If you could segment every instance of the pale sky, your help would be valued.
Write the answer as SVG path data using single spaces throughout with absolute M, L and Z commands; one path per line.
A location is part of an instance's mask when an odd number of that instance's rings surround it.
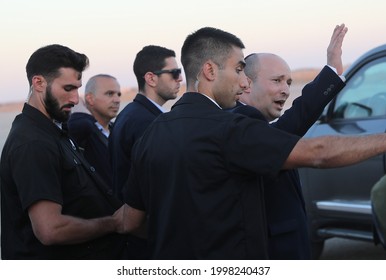
M 136 81 L 132 68 L 135 55 L 143 46 L 151 44 L 160 45 L 175 50 L 180 67 L 180 50 L 183 42 L 187 35 L 203 26 L 211 26 L 233 33 L 243 41 L 246 47 L 243 54 L 247 55 L 252 52 L 273 52 L 284 58 L 293 70 L 312 67 L 321 68 L 326 63 L 326 49 L 335 24 L 345 23 L 350 28 L 343 45 L 343 62 L 348 65 L 369 49 L 386 43 L 386 0 L 353 0 L 349 1 L 335 0 L 314 1 L 304 0 L 238 0 L 155 0 L 111 0 L 105 1 L 69 0 L 63 1 L 49 0 L 0 0 L 0 36 L 1 40 L 0 55 L 1 71 L 0 78 L 0 103 L 25 100 L 28 92 L 28 84 L 25 71 L 26 62 L 32 53 L 41 46 L 56 43 L 62 44 L 87 55 L 90 60 L 90 67 L 83 73 L 83 85 L 92 76 L 99 73 L 105 73 L 116 76 L 122 87 L 136 87 Z

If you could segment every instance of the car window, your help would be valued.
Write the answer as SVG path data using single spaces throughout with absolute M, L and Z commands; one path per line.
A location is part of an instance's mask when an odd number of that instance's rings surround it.
M 333 117 L 336 118 L 348 119 L 357 118 L 369 118 L 382 116 L 386 115 L 386 57 L 383 57 L 367 64 L 361 68 L 347 81 L 347 85 L 339 94 L 335 103 Z

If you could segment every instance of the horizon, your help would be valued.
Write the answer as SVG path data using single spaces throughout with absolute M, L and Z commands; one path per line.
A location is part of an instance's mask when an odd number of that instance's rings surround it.
M 304 85 L 309 82 L 313 80 L 322 69 L 316 68 L 302 68 L 304 69 L 292 70 L 291 72 L 293 81 L 293 85 L 297 88 Z M 0 112 L 11 112 L 16 110 L 20 110 L 25 100 L 21 99 L 22 100 L 14 100 L 6 102 L 0 101 Z M 138 90 L 137 85 L 132 87 L 121 87 L 122 96 L 121 97 L 121 103 L 125 102 L 130 101 L 134 98 L 135 94 L 137 94 Z M 185 82 L 182 82 L 180 92 L 178 93 L 179 95 L 183 94 L 186 86 Z M 293 93 L 291 89 L 291 94 L 298 95 L 300 92 L 294 92 Z M 78 94 L 83 98 L 84 94 L 82 93 Z M 343 68 L 347 69 L 347 66 Z
M 104 1 L 82 1 L 68 0 L 65 5 L 52 5 L 56 1 L 40 0 L 33 1 L 23 0 L 15 0 L 3 5 L 0 14 L 0 27 L 2 38 L 2 50 L 0 58 L 3 68 L 0 85 L 0 103 L 6 103 L 25 100 L 29 89 L 25 71 L 25 65 L 30 55 L 41 46 L 54 43 L 63 44 L 79 52 L 85 53 L 90 59 L 90 66 L 83 74 L 83 85 L 93 74 L 106 73 L 115 76 L 123 88 L 133 88 L 137 87 L 132 65 L 136 54 L 144 45 L 157 44 L 174 50 L 180 67 L 180 48 L 187 35 L 204 26 L 212 26 L 233 33 L 243 41 L 246 47 L 244 51 L 245 55 L 255 52 L 269 52 L 277 54 L 287 61 L 292 70 L 315 68 L 320 69 L 326 64 L 326 50 L 334 27 L 338 24 L 345 23 L 349 30 L 344 41 L 342 58 L 344 65 L 351 64 L 368 50 L 386 43 L 384 36 L 386 27 L 383 12 L 386 8 L 386 2 L 381 0 L 370 0 L 364 5 L 362 1 L 354 0 L 350 2 L 335 0 L 327 0 L 322 3 L 303 0 L 288 1 L 282 0 L 261 2 L 253 0 L 246 0 L 236 3 L 230 0 L 196 1 L 187 8 L 185 3 L 177 0 L 157 1 L 140 1 L 110 0 L 107 6 Z M 83 92 L 83 86 L 79 92 Z

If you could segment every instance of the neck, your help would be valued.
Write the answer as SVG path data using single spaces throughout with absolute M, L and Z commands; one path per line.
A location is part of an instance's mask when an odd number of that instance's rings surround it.
M 28 100 L 27 99 L 26 103 L 33 107 L 37 109 L 41 112 L 48 118 L 51 120 L 53 120 L 49 114 L 48 113 L 44 105 L 44 100 L 38 98 L 37 95 L 32 93 L 31 95 L 30 93 Z
M 141 94 L 145 96 L 149 99 L 150 99 L 154 102 L 161 106 L 162 106 L 167 102 L 156 93 L 154 92 L 138 92 Z

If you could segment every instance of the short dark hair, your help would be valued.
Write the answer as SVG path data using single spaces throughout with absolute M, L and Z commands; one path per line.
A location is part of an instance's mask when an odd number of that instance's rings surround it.
M 81 73 L 88 67 L 89 61 L 86 55 L 76 52 L 68 47 L 57 44 L 52 44 L 40 48 L 33 53 L 30 57 L 27 63 L 26 68 L 27 76 L 30 86 L 32 85 L 32 77 L 36 75 L 42 75 L 46 80 L 50 81 L 54 79 L 59 76 L 59 68 L 72 68 Z
M 133 69 L 136 76 L 139 90 L 144 90 L 145 81 L 144 77 L 147 72 L 152 72 L 160 70 L 164 68 L 166 64 L 165 59 L 170 57 L 174 57 L 176 56 L 174 51 L 160 46 L 153 45 L 149 45 L 144 47 L 141 51 L 137 53 L 133 66 Z
M 204 27 L 187 36 L 182 47 L 181 54 L 181 61 L 186 75 L 186 79 L 188 83 L 195 80 L 204 62 L 210 59 L 214 62 L 221 68 L 229 55 L 233 46 L 243 49 L 245 47 L 241 40 L 233 34 L 211 27 Z

